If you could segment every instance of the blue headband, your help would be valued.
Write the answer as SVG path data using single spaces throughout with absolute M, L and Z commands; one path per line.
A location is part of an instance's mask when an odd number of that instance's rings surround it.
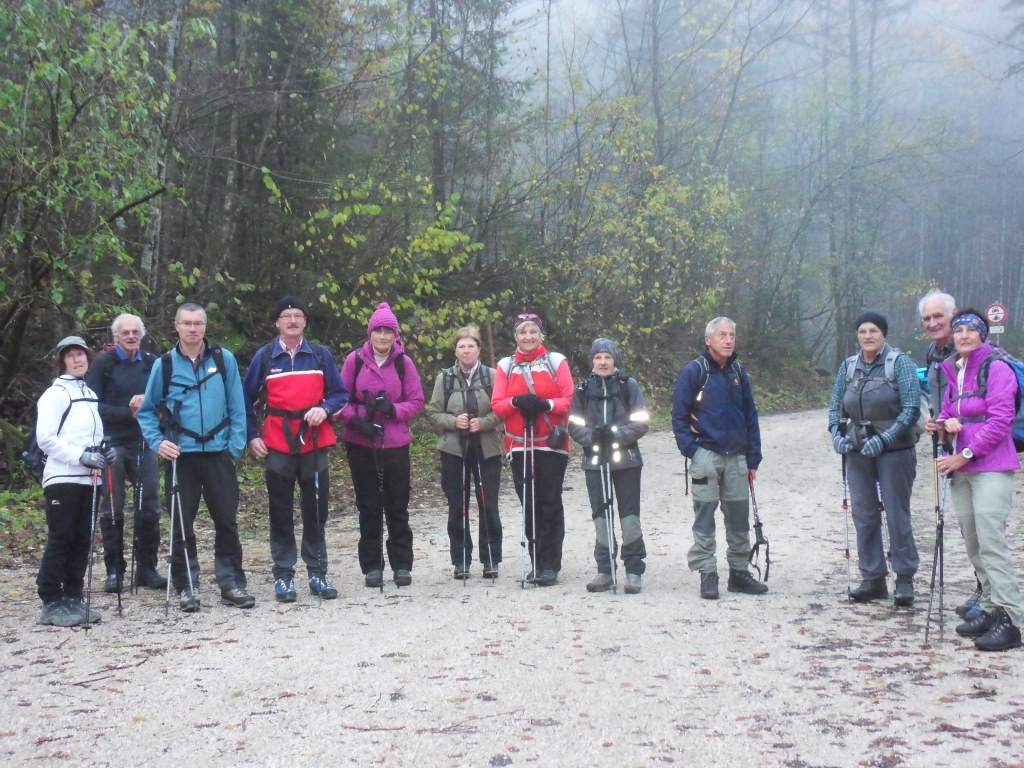
M 988 329 L 985 323 L 980 316 L 972 313 L 968 313 L 958 316 L 951 322 L 951 330 L 955 330 L 958 327 L 968 327 L 977 331 L 980 335 L 982 341 L 987 340 Z

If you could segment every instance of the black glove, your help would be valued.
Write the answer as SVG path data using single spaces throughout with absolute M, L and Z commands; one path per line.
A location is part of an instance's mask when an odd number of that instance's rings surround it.
M 117 459 L 118 455 L 116 450 L 113 446 L 105 445 L 100 447 L 107 466 L 113 466 Z
M 90 449 L 83 452 L 79 460 L 80 464 L 88 468 L 101 471 L 107 466 L 104 455 L 97 450 Z
M 592 441 L 596 444 L 606 442 L 611 437 L 613 429 L 611 425 L 596 425 L 591 430 Z
M 526 394 L 519 395 L 512 397 L 512 405 L 518 409 L 526 417 L 531 417 L 535 415 L 539 412 L 549 410 L 536 394 L 530 393 Z
M 376 435 L 376 430 L 375 426 L 359 416 L 354 416 L 349 420 L 348 425 L 358 433 L 372 440 Z
M 375 399 L 376 410 L 388 417 L 394 419 L 396 415 L 396 408 L 385 393 L 380 393 Z

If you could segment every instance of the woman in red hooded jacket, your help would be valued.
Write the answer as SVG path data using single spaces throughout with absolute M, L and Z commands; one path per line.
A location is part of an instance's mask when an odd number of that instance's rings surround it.
M 492 409 L 505 422 L 505 449 L 510 459 L 516 491 L 523 505 L 523 526 L 533 570 L 523 579 L 541 586 L 555 585 L 560 570 L 565 529 L 562 487 L 568 459 L 567 425 L 574 385 L 567 361 L 563 355 L 548 351 L 543 343 L 544 331 L 541 318 L 532 312 L 517 315 L 514 324 L 514 334 L 517 346 L 514 355 L 502 359 L 498 364 L 491 401 Z
M 387 303 L 381 303 L 368 322 L 368 341 L 348 355 L 341 370 L 341 379 L 351 396 L 340 414 L 345 427 L 342 437 L 346 447 L 359 517 L 360 533 L 358 556 L 367 587 L 382 587 L 384 566 L 383 525 L 387 525 L 387 556 L 397 586 L 410 585 L 413 560 L 413 536 L 409 523 L 408 505 L 410 496 L 410 421 L 424 410 L 424 397 L 420 379 L 414 363 L 404 354 L 398 321 Z

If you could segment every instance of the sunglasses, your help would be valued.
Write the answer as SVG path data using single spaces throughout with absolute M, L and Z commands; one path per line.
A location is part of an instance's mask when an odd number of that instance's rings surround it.
M 521 313 L 516 316 L 515 321 L 517 325 L 523 322 L 534 322 L 542 326 L 543 322 L 540 316 L 534 313 Z

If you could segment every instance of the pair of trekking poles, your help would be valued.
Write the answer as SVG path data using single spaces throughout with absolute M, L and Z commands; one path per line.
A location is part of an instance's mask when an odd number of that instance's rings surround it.
M 932 440 L 934 491 L 934 512 L 936 528 L 930 584 L 929 600 L 925 631 L 925 646 L 929 643 L 936 582 L 938 579 L 939 593 L 938 615 L 940 640 L 944 633 L 944 518 L 945 496 L 948 479 L 939 474 L 937 463 L 939 457 L 946 454 L 946 447 L 940 444 L 937 433 L 932 433 Z M 850 515 L 848 497 L 847 459 L 845 454 L 841 456 L 842 465 L 842 503 L 846 524 L 846 544 L 845 555 L 848 571 L 848 596 L 852 591 L 852 569 L 850 549 Z M 884 504 L 879 483 L 876 479 L 879 509 L 883 521 L 882 530 L 884 535 L 887 528 Z M 891 554 L 883 543 L 887 558 L 891 560 Z
M 95 557 L 95 538 L 96 526 L 100 513 L 100 504 L 101 470 L 93 469 L 91 473 L 92 496 L 90 514 L 91 514 L 86 589 L 86 619 L 82 627 L 87 631 L 91 630 L 91 607 L 93 572 Z M 133 521 L 133 541 L 131 562 L 132 578 L 132 588 L 134 588 L 134 574 L 137 539 L 136 529 L 138 517 L 141 511 L 141 497 L 142 481 L 141 477 L 142 443 L 137 459 L 138 468 L 134 490 L 135 515 Z M 105 465 L 107 486 L 105 490 L 108 494 L 111 511 L 111 526 L 116 529 L 117 522 L 115 509 L 113 472 L 110 463 Z M 121 617 L 123 610 L 121 574 L 117 574 L 117 614 Z M 104 436 L 97 451 L 105 455 L 111 448 L 109 436 Z
M 461 509 L 462 537 L 462 562 L 461 571 L 465 587 L 469 574 L 469 512 L 471 491 L 475 496 L 477 501 L 481 526 L 479 539 L 486 540 L 487 552 L 487 567 L 491 568 L 489 577 L 493 582 L 497 577 L 492 550 L 487 509 L 486 493 L 482 479 L 480 436 L 466 430 L 460 431 L 460 443 L 462 466 Z M 467 414 L 471 420 L 478 417 L 474 414 Z M 470 484 L 472 478 L 472 489 Z
M 523 589 L 530 580 L 526 560 L 529 542 L 532 547 L 530 558 L 533 565 L 534 584 L 538 578 L 537 550 L 535 474 L 534 454 L 535 450 L 535 418 L 524 418 L 524 441 L 522 479 L 523 490 L 521 499 L 522 517 L 520 551 L 521 573 L 520 585 Z M 613 591 L 617 591 L 616 566 L 617 544 L 615 538 L 613 518 L 614 508 L 614 490 L 611 471 L 610 452 L 617 448 L 610 436 L 597 446 L 597 456 L 601 478 L 602 500 L 610 571 Z M 526 530 L 528 516 L 530 520 L 530 531 Z

